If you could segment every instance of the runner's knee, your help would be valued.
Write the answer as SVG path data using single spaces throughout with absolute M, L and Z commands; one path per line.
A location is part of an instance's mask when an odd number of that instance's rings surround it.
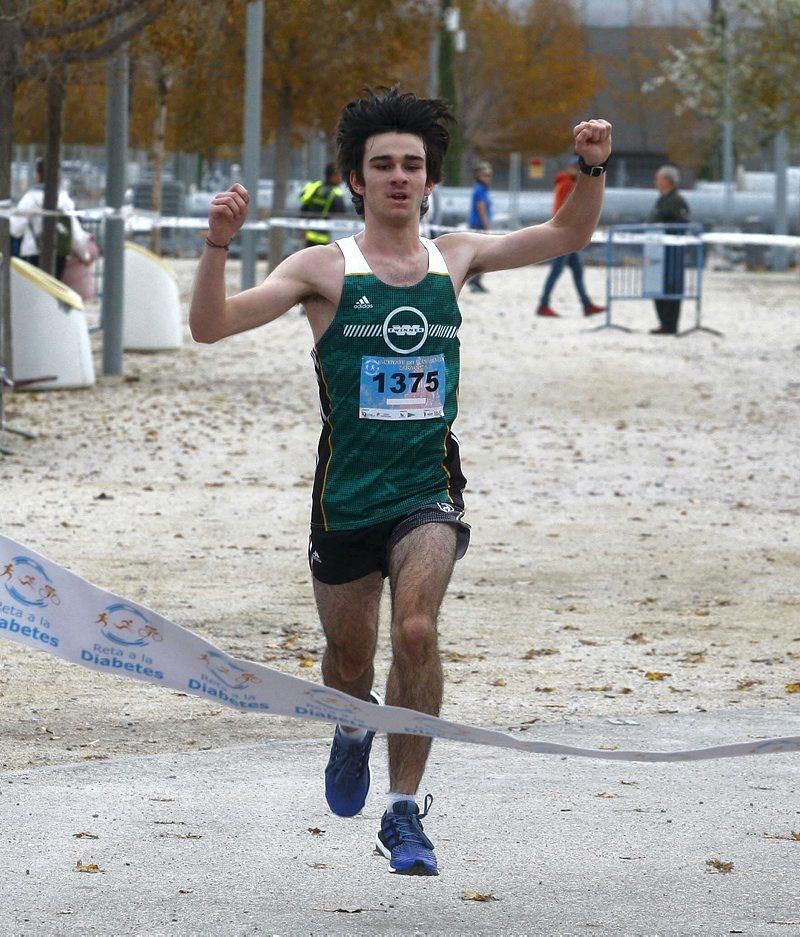
M 393 623 L 393 646 L 396 657 L 403 658 L 413 663 L 421 663 L 437 651 L 437 636 L 435 624 L 428 616 L 415 614 Z
M 366 648 L 352 648 L 333 644 L 329 644 L 327 650 L 328 663 L 332 666 L 342 681 L 349 683 L 356 682 L 373 665 L 374 649 Z

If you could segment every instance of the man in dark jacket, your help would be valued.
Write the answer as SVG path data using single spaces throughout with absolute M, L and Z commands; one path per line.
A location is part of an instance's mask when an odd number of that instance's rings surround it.
M 666 224 L 671 223 L 687 224 L 690 220 L 690 210 L 688 204 L 678 191 L 680 176 L 678 169 L 671 165 L 664 165 L 655 174 L 655 185 L 660 194 L 647 220 L 650 223 Z M 683 287 L 683 247 L 665 247 L 664 252 L 665 277 L 664 292 L 668 293 L 681 294 Z M 655 329 L 651 330 L 652 334 L 677 335 L 681 304 L 680 299 L 658 299 L 654 301 L 660 325 Z

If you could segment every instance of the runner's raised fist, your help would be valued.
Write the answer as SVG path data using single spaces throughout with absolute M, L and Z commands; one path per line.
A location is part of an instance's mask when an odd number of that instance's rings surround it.
M 612 147 L 612 126 L 608 121 L 601 119 L 592 119 L 581 122 L 574 127 L 574 146 L 576 154 L 582 157 L 588 166 L 594 166 L 604 163 L 610 155 Z
M 217 243 L 227 244 L 240 229 L 247 217 L 249 202 L 249 194 L 241 184 L 237 183 L 225 192 L 219 193 L 212 200 L 209 213 L 209 226 L 210 238 Z

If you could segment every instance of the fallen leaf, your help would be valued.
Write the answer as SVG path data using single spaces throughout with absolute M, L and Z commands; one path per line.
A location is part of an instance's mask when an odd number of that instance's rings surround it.
M 361 908 L 348 909 L 346 908 L 337 908 L 335 909 L 317 909 L 324 912 L 328 913 L 332 913 L 355 914 L 361 913 L 365 910 Z
M 84 864 L 80 859 L 76 863 L 75 870 L 79 872 L 90 873 L 101 873 L 105 871 L 96 864 L 92 863 Z
M 559 650 L 552 648 L 532 648 L 524 655 L 522 659 L 532 659 L 541 656 L 546 656 L 558 654 Z
M 306 658 L 301 661 L 299 665 L 301 668 L 308 669 L 313 667 L 315 662 L 311 659 Z
M 631 634 L 625 639 L 626 643 L 641 643 L 639 644 L 647 643 L 648 640 L 642 632 L 636 632 Z
M 315 836 L 320 836 L 324 834 L 325 830 L 315 827 L 311 827 L 313 828 L 308 828 L 308 832 Z
M 645 672 L 645 678 L 652 681 L 659 681 L 663 680 L 666 676 L 671 676 L 671 673 L 667 672 L 651 671 Z
M 485 655 L 472 653 L 464 653 L 456 651 L 449 651 L 444 655 L 447 662 L 466 662 L 476 660 L 485 660 Z
M 77 832 L 79 833 L 73 834 L 74 838 L 79 838 L 77 839 L 85 838 L 97 840 L 99 836 L 95 834 L 87 832 Z
M 794 682 L 786 685 L 786 693 L 800 693 L 800 682 Z
M 764 681 L 760 680 L 752 679 L 741 679 L 737 681 L 737 690 L 746 690 L 751 688 L 757 685 L 763 684 Z
M 594 795 L 595 797 L 602 798 L 613 798 L 617 796 L 617 795 L 610 793 L 606 791 L 602 791 Z
M 461 895 L 463 901 L 488 902 L 500 900 L 491 893 L 466 892 Z
M 503 678 L 499 678 L 494 681 L 493 681 L 491 685 L 493 686 L 500 687 L 504 687 L 506 686 L 506 682 Z
M 721 873 L 730 873 L 734 868 L 734 863 L 732 862 L 725 861 L 715 858 L 706 860 L 706 865 L 710 867 L 710 869 Z

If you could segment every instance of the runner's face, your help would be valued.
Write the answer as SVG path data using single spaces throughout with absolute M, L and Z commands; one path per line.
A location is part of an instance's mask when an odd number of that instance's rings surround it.
M 418 220 L 421 203 L 424 196 L 429 195 L 433 187 L 427 180 L 425 149 L 421 139 L 414 134 L 391 132 L 374 135 L 366 141 L 363 165 L 363 182 L 359 181 L 354 172 L 351 176 L 352 189 L 364 197 L 365 211 L 378 216 L 403 220 L 410 217 Z

